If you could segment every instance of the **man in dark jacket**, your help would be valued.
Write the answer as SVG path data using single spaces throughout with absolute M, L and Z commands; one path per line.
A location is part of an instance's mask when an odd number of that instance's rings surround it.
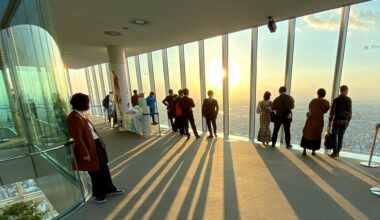
M 133 94 L 131 98 L 132 106 L 133 107 L 137 106 L 138 104 L 138 100 L 139 98 L 137 90 L 133 90 Z
M 332 126 L 332 132 L 331 134 L 333 138 L 333 142 L 335 146 L 333 152 L 330 156 L 334 158 L 339 157 L 339 153 L 342 147 L 343 139 L 344 134 L 347 128 L 352 117 L 352 103 L 351 98 L 347 96 L 348 92 L 348 86 L 344 85 L 340 87 L 340 95 L 334 99 L 330 110 L 329 125 L 329 130 Z
M 291 139 L 290 128 L 292 120 L 292 111 L 290 110 L 294 109 L 294 100 L 291 96 L 286 94 L 286 90 L 287 90 L 285 86 L 281 86 L 279 90 L 280 95 L 273 101 L 272 105 L 272 109 L 275 113 L 276 117 L 274 124 L 274 128 L 272 136 L 272 147 L 275 147 L 277 140 L 278 133 L 281 126 L 282 125 L 283 125 L 285 133 L 285 138 L 286 146 L 287 148 L 291 148 Z
M 173 119 L 174 115 L 172 109 L 172 104 L 174 96 L 173 95 L 173 91 L 171 88 L 169 91 L 169 95 L 165 97 L 165 98 L 162 102 L 167 108 L 168 119 L 169 119 L 172 129 L 174 132 L 176 131 L 174 126 Z
M 219 108 L 217 100 L 213 98 L 213 91 L 211 90 L 208 91 L 208 97 L 210 98 L 206 98 L 203 102 L 202 109 L 202 115 L 205 117 L 208 128 L 210 135 L 209 134 L 208 138 L 213 138 L 213 133 L 215 137 L 217 137 L 216 130 L 217 130 L 216 123 L 216 119 L 218 114 Z M 212 132 L 212 128 L 213 127 L 213 130 Z M 211 127 L 211 125 L 212 123 L 212 127 Z
M 182 100 L 182 113 L 184 118 L 184 122 L 185 134 L 187 135 L 188 139 L 190 139 L 189 126 L 189 122 L 191 126 L 194 134 L 197 137 L 195 138 L 200 138 L 200 136 L 198 134 L 195 123 L 192 108 L 196 107 L 195 106 L 195 104 L 192 98 L 189 97 L 189 91 L 186 87 L 183 91 L 184 96 Z
M 178 90 L 178 96 L 176 95 L 174 95 L 173 100 L 171 105 L 171 109 L 175 120 L 173 124 L 174 124 L 174 131 L 179 131 L 181 136 L 185 134 L 184 127 L 184 121 L 182 113 L 182 108 L 183 92 L 182 90 Z

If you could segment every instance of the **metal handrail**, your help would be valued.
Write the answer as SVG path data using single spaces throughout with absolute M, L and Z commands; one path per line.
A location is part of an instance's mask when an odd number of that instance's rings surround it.
M 0 159 L 0 163 L 5 162 L 11 161 L 24 158 L 30 157 L 42 154 L 59 149 L 69 146 L 75 142 L 72 139 L 65 143 L 65 144 L 50 148 L 45 150 L 40 150 L 42 151 L 35 152 L 28 154 L 12 157 L 10 158 Z
M 377 136 L 380 129 L 380 123 L 377 123 L 375 126 L 373 139 L 372 140 L 370 154 L 368 163 L 366 162 L 361 162 L 360 164 L 363 166 L 374 168 L 380 167 L 379 166 L 379 165 L 371 162 L 373 157 L 374 151 L 376 144 Z

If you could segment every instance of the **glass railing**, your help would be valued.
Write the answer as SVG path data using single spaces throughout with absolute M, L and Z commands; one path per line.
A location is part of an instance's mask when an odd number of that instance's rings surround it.
M 44 214 L 43 219 L 59 219 L 65 216 L 83 204 L 88 197 L 88 187 L 84 173 L 73 170 L 73 141 L 68 143 L 50 148 L 45 150 L 41 150 L 31 153 L 24 153 L 31 146 L 18 148 L 18 152 L 14 151 L 10 156 L 6 156 L 8 150 L 0 150 L 0 157 L 0 217 L 3 210 L 12 206 L 20 208 L 20 204 L 32 202 L 36 203 L 40 212 Z

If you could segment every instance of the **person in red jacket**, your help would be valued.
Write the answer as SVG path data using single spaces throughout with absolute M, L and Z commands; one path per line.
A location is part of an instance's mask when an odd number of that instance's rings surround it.
M 74 149 L 74 169 L 82 171 L 88 171 L 91 178 L 93 198 L 95 202 L 102 203 L 106 202 L 106 195 L 115 195 L 124 193 L 124 190 L 119 190 L 113 185 L 109 169 L 107 164 L 108 160 L 105 147 L 99 135 L 96 131 L 95 128 L 88 118 L 86 112 L 89 108 L 89 103 L 90 101 L 88 95 L 77 93 L 72 96 L 70 103 L 72 106 L 73 110 L 69 115 L 67 120 L 68 122 L 68 129 L 70 136 L 75 140 Z

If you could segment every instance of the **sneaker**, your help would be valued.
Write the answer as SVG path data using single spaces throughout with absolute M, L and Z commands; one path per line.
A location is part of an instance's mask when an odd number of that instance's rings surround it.
M 198 139 L 202 137 L 200 136 L 199 136 L 198 134 L 194 136 Z
M 190 137 L 190 134 L 187 134 L 187 138 L 189 141 Z
M 114 195 L 120 195 L 124 193 L 124 190 L 117 190 L 113 192 L 106 194 L 111 196 Z
M 105 203 L 107 201 L 106 198 L 93 197 L 94 202 L 101 204 L 101 203 Z
M 215 137 L 218 137 L 216 131 L 214 134 Z
M 206 138 L 212 139 L 213 137 L 213 135 L 210 135 Z

